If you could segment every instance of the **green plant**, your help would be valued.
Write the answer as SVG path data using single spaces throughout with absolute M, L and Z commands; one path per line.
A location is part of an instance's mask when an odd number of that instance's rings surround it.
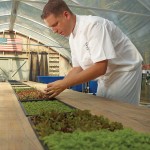
M 33 90 L 38 90 L 36 89 L 31 87 L 27 88 L 22 87 L 24 88 L 19 87 L 15 87 L 13 88 L 15 92 L 16 93 L 18 93 L 24 91 L 28 90 L 26 91 Z
M 57 111 L 47 112 L 43 112 L 38 116 L 34 116 L 33 115 L 32 120 L 38 133 L 41 137 L 49 135 L 54 133 L 57 131 L 63 132 L 70 133 L 74 132 L 75 130 L 88 131 L 98 130 L 105 129 L 112 131 L 114 131 L 118 129 L 123 129 L 123 127 L 121 123 L 115 122 L 111 122 L 106 118 L 105 118 L 102 116 L 91 115 L 89 111 L 85 110 L 86 111 L 76 110 L 75 111 L 69 112 L 61 112 Z
M 51 150 L 150 150 L 150 134 L 137 133 L 131 129 L 125 129 L 121 130 L 117 130 L 113 132 L 111 132 L 107 130 L 103 130 L 87 132 L 76 131 L 73 133 L 63 133 L 57 132 L 53 134 L 42 138 L 42 139 L 46 145 L 47 143 L 48 148 Z
M 40 91 L 37 90 L 33 88 L 30 89 L 18 90 L 17 89 L 16 93 L 20 101 L 27 100 L 40 100 L 45 99 L 43 100 L 49 99 L 49 96 L 45 94 Z
M 53 110 L 60 112 L 66 112 L 73 111 L 71 110 L 73 109 L 68 106 L 58 101 L 54 100 L 55 101 L 45 101 L 29 102 L 22 102 L 22 104 L 28 115 L 35 115 L 39 114 L 43 111 L 55 111 Z

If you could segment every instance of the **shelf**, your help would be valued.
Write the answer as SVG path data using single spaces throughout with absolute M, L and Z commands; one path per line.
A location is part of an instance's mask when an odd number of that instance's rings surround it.
M 50 59 L 57 58 L 59 59 L 59 57 L 55 56 L 51 57 L 49 57 Z
M 60 55 L 57 53 L 49 53 L 49 55 L 54 55 L 52 54 L 56 55 Z
M 58 72 L 59 74 L 59 70 L 51 70 L 48 72 Z
M 54 63 L 59 63 L 59 61 L 50 61 L 52 60 L 48 61 Z
M 49 56 L 49 75 L 51 75 L 58 76 L 59 74 L 59 54 L 57 53 L 50 53 Z
M 59 68 L 59 65 L 50 65 L 49 68 Z

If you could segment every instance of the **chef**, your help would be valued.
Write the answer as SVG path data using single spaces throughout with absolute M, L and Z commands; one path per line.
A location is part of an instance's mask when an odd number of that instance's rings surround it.
M 141 70 L 142 60 L 143 60 L 140 54 L 136 48 L 127 36 L 112 22 L 106 19 L 96 16 L 81 16 L 73 14 L 67 5 L 63 0 L 49 0 L 45 6 L 43 10 L 42 18 L 47 25 L 56 33 L 65 36 L 69 37 L 69 42 L 71 50 L 72 62 L 73 68 L 63 80 L 59 80 L 48 84 L 46 90 L 45 88 L 46 93 L 50 95 L 50 97 L 55 97 L 67 88 L 71 86 L 87 82 L 94 79 L 98 82 L 97 96 L 105 97 L 109 99 L 120 100 L 120 101 L 134 104 L 138 104 L 140 100 L 141 83 L 142 69 Z

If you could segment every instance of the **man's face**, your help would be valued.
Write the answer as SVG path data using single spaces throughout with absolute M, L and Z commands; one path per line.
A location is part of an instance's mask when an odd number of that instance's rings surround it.
M 72 30 L 70 19 L 71 16 L 70 15 L 68 12 L 64 12 L 64 13 L 58 16 L 53 15 L 55 14 L 51 14 L 45 19 L 44 20 L 45 24 L 51 28 L 54 33 L 57 33 L 63 36 L 69 36 L 71 34 Z

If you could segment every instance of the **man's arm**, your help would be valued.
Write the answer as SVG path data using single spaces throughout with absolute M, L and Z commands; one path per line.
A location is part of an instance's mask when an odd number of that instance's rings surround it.
M 75 76 L 77 76 L 75 75 L 82 71 L 84 70 L 80 67 L 74 67 L 70 70 L 72 71 L 69 71 L 69 72 L 66 76 L 65 78 L 69 78 Z
M 87 82 L 100 76 L 105 74 L 106 73 L 108 60 L 103 60 L 105 61 L 98 62 L 92 65 L 92 66 L 85 70 L 83 70 L 79 72 L 78 72 L 72 76 L 68 77 L 69 78 L 64 78 L 64 82 L 66 82 L 66 85 L 71 86 Z
M 98 62 L 92 65 L 92 66 L 85 70 L 82 70 L 80 67 L 74 68 L 73 69 L 68 75 L 67 77 L 62 80 L 59 80 L 48 84 L 47 86 L 46 93 L 50 95 L 50 98 L 53 97 L 57 96 L 59 94 L 64 90 L 69 87 L 75 85 L 87 82 L 100 76 L 105 74 L 106 73 L 108 60 L 103 60 L 105 61 Z

